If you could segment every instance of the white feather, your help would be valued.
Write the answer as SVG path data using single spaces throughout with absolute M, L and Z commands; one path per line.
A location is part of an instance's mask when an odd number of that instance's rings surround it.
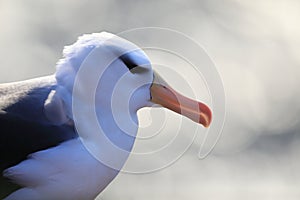
M 94 48 L 103 52 L 104 57 L 93 59 L 94 67 L 104 67 L 99 64 L 101 59 L 105 59 L 105 52 L 109 52 L 115 54 L 117 58 L 124 53 L 135 50 L 128 58 L 142 65 L 149 64 L 145 73 L 136 75 L 130 72 L 124 62 L 119 59 L 112 63 L 106 71 L 100 81 L 96 96 L 97 103 L 96 107 L 98 118 L 102 122 L 105 133 L 108 138 L 112 140 L 115 145 L 128 151 L 125 157 L 118 154 L 114 155 L 114 159 L 111 158 L 111 153 L 104 149 L 102 153 L 107 154 L 109 159 L 119 161 L 118 166 L 122 167 L 126 160 L 133 146 L 137 127 L 137 120 L 136 111 L 140 108 L 148 104 L 150 97 L 149 84 L 142 87 L 136 87 L 140 80 L 145 80 L 145 83 L 151 83 L 153 78 L 153 72 L 150 65 L 150 62 L 142 50 L 133 44 L 121 38 L 109 33 L 102 32 L 82 36 L 72 45 L 65 47 L 63 53 L 65 57 L 58 62 L 55 76 L 57 83 L 57 87 L 49 97 L 45 105 L 46 111 L 49 109 L 50 118 L 57 124 L 69 119 L 73 120 L 72 109 L 72 96 L 74 81 L 78 70 L 83 61 Z M 71 199 L 86 200 L 95 198 L 115 177 L 120 169 L 115 170 L 108 167 L 95 159 L 78 138 L 63 143 L 58 146 L 32 154 L 28 159 L 4 171 L 4 176 L 25 187 L 9 195 L 5 200 L 22 200 L 26 199 L 31 200 L 50 199 L 48 200 Z M 130 136 L 122 131 L 115 123 L 113 119 L 111 107 L 113 89 L 120 78 L 125 74 L 126 72 L 125 81 L 120 86 L 123 88 L 115 89 L 118 100 L 115 106 L 122 121 L 127 130 L 130 130 Z M 83 116 L 82 122 L 86 128 L 84 134 L 87 136 L 95 134 L 95 128 L 90 124 L 90 120 Z M 94 105 L 89 105 L 90 102 L 83 102 L 81 109 L 83 113 L 91 112 Z M 130 101 L 133 105 L 124 105 L 124 99 L 132 91 L 134 91 L 134 100 Z M 91 139 L 89 142 L 96 146 L 100 144 Z M 132 124 L 132 118 L 136 123 L 131 127 L 126 127 Z M 59 119 L 57 121 L 53 115 L 58 115 Z M 55 108 L 61 109 L 55 113 Z M 130 112 L 130 116 L 126 114 Z
M 18 199 L 27 200 L 41 200 L 39 199 L 52 200 L 68 199 L 77 200 L 85 200 L 94 199 L 113 179 L 119 172 L 104 165 L 94 158 L 85 148 L 79 139 L 75 139 L 64 143 L 56 147 L 32 154 L 28 160 L 24 161 L 18 165 L 7 169 L 4 173 L 5 176 L 23 185 L 26 185 L 26 187 L 15 192 L 6 198 L 5 200 L 14 200 Z

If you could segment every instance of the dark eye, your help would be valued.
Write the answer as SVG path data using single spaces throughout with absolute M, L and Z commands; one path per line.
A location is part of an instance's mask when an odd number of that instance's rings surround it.
M 123 54 L 125 55 L 120 56 L 120 58 L 122 61 L 128 68 L 130 72 L 135 74 L 136 73 L 143 73 L 149 70 L 145 67 L 140 66 L 137 64 L 136 63 L 132 58 L 132 57 L 127 54 Z
M 134 69 L 135 68 L 139 66 L 134 62 L 134 60 L 127 54 L 123 54 L 125 55 L 120 56 L 120 58 L 123 62 L 128 68 L 130 70 Z

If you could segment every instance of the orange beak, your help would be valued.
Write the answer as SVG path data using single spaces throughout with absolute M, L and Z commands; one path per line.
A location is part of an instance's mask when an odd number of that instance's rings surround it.
M 208 127 L 210 125 L 212 118 L 212 113 L 209 107 L 202 103 L 188 98 L 180 94 L 173 89 L 156 73 L 154 73 L 154 80 L 152 84 L 150 89 L 151 93 L 151 100 L 153 103 L 162 105 L 162 106 L 171 110 L 177 113 L 187 117 L 192 120 L 203 125 L 204 127 Z

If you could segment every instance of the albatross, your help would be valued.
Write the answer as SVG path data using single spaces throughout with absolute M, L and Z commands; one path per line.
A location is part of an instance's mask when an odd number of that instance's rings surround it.
M 0 84 L 0 169 L 2 173 L 0 177 L 0 198 L 6 200 L 77 199 L 87 200 L 96 198 L 118 174 L 125 163 L 133 147 L 138 126 L 133 126 L 132 121 L 138 124 L 137 111 L 141 108 L 156 105 L 162 106 L 186 117 L 206 127 L 210 125 L 212 118 L 211 110 L 203 103 L 195 101 L 178 93 L 167 84 L 159 74 L 152 69 L 150 60 L 141 48 L 126 40 L 111 33 L 101 32 L 80 36 L 74 44 L 64 47 L 63 56 L 56 65 L 56 71 L 53 75 L 17 82 Z M 114 160 L 119 160 L 118 167 L 112 167 L 102 162 L 85 146 L 83 136 L 88 137 L 98 131 L 92 126 L 87 125 L 91 120 L 86 113 L 90 112 L 93 108 L 105 135 L 115 146 L 128 152 L 127 156 L 99 148 L 102 154 Z M 94 104 L 84 98 L 85 92 L 92 88 L 84 82 L 89 80 L 89 76 L 85 79 L 76 79 L 81 68 L 87 62 L 91 69 L 99 69 L 103 71 L 97 83 Z M 81 102 L 79 107 L 81 116 L 78 121 L 85 126 L 78 127 L 72 105 L 75 101 Z M 116 58 L 103 67 L 104 61 L 112 54 Z M 118 90 L 114 88 L 125 75 L 126 77 Z M 134 83 L 144 79 L 144 83 L 140 88 Z M 124 124 L 128 127 L 129 135 L 118 123 Z M 99 145 L 98 141 L 89 140 L 89 144 L 96 146 Z M 99 52 L 99 56 L 89 57 L 94 51 Z M 118 99 L 113 105 L 113 97 Z M 131 100 L 126 101 L 129 95 Z M 117 105 L 117 110 L 112 107 Z M 116 115 L 119 120 L 114 120 Z M 90 75 L 94 75 L 93 70 Z

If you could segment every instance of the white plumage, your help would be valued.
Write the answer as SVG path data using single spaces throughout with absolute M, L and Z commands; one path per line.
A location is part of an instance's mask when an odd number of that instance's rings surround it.
M 55 75 L 22 82 L 0 85 L 0 118 L 0 125 L 5 133 L 1 133 L 1 138 L 0 149 L 2 153 L 0 157 L 3 161 L 0 169 L 6 179 L 0 179 L 0 184 L 11 193 L 5 200 L 26 199 L 30 200 L 51 199 L 94 199 L 115 177 L 126 161 L 134 144 L 138 121 L 136 113 L 138 109 L 156 103 L 182 114 L 199 123 L 208 126 L 211 120 L 211 112 L 204 104 L 187 99 L 173 90 L 152 70 L 150 62 L 144 52 L 135 45 L 121 38 L 109 33 L 104 32 L 90 34 L 79 37 L 75 44 L 65 47 L 63 53 L 64 57 L 57 63 L 57 69 Z M 103 130 L 103 135 L 117 147 L 124 150 L 126 154 L 111 151 L 93 137 L 98 134 L 91 119 L 87 115 L 94 107 L 98 122 Z M 92 87 L 90 81 L 98 75 L 92 72 L 100 70 L 104 71 L 95 89 L 95 106 L 85 99 Z M 84 146 L 82 141 L 93 147 L 117 166 L 111 169 L 107 163 L 101 162 Z M 84 63 L 88 63 L 91 73 L 75 86 L 75 81 Z M 79 111 L 80 115 L 78 124 L 74 118 L 74 110 L 72 106 L 74 101 L 80 101 Z M 10 184 L 7 179 L 13 182 L 22 188 L 9 189 Z M 96 57 L 89 56 L 95 51 L 99 51 L 101 56 Z M 116 58 L 108 65 L 102 65 L 112 57 Z M 141 82 L 145 84 L 137 88 Z M 19 144 L 15 140 L 23 140 Z M 1 195 L 8 195 L 4 191 Z M 121 79 L 123 82 L 117 86 Z M 130 101 L 124 101 L 130 97 Z

